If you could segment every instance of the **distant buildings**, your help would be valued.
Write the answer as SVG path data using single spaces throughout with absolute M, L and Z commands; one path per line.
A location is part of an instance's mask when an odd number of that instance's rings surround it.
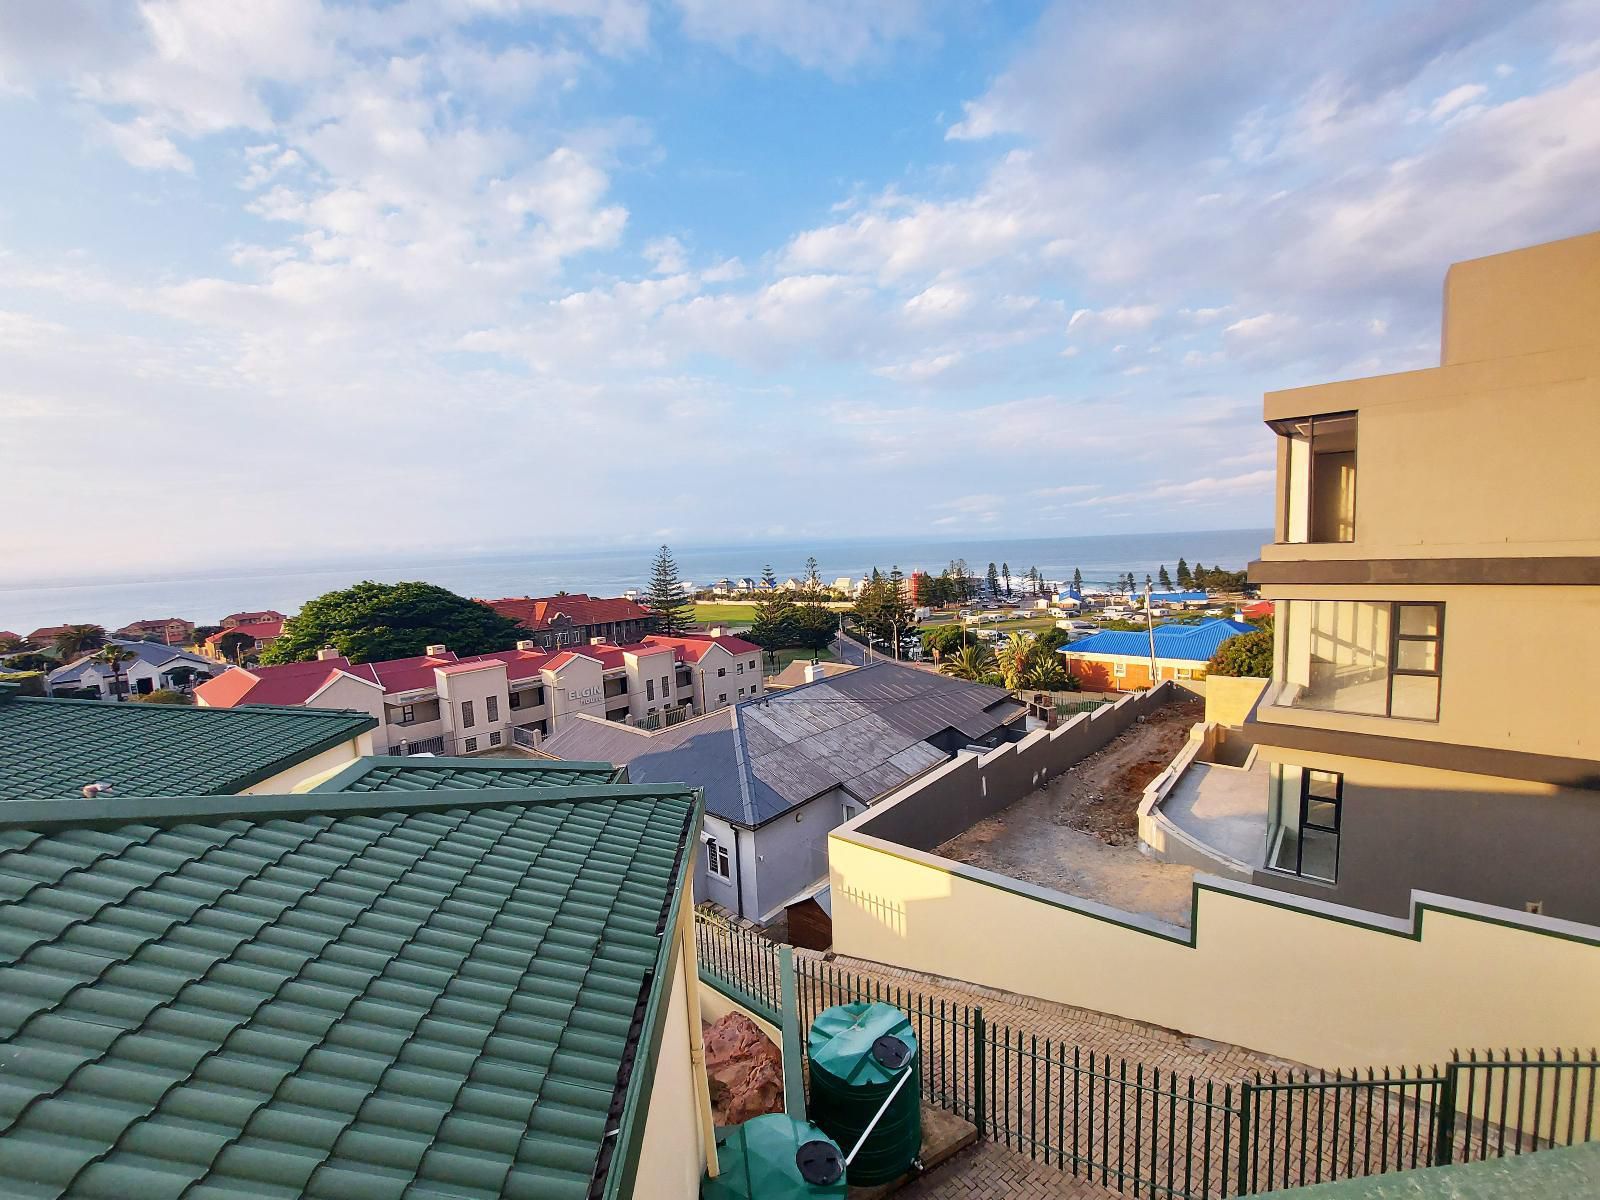
M 158 690 L 187 690 L 191 685 L 208 678 L 220 669 L 216 662 L 162 643 L 113 638 L 110 643 L 125 648 L 129 657 L 115 668 L 100 658 L 97 651 L 53 670 L 46 676 L 46 684 L 52 695 L 70 691 L 82 699 L 87 692 L 102 699 L 113 699 L 118 696 L 145 695 Z
M 195 624 L 179 617 L 165 618 L 134 621 L 118 630 L 116 636 L 137 641 L 157 642 L 171 646 L 181 646 L 189 644 L 193 640 Z
M 1254 626 L 1238 621 L 1215 619 L 1193 624 L 1165 624 L 1154 626 L 1155 679 L 1151 679 L 1152 636 L 1146 631 L 1101 631 L 1059 649 L 1069 673 L 1077 677 L 1085 690 L 1106 691 L 1139 691 L 1165 680 L 1187 681 L 1205 679 L 1207 665 L 1221 643 L 1241 634 L 1257 632 Z
M 257 622 L 235 622 L 208 636 L 201 645 L 202 652 L 208 657 L 219 662 L 235 662 L 253 658 L 282 634 L 285 618 L 279 617 Z M 243 615 L 257 614 L 235 614 L 224 621 Z
M 223 630 L 230 630 L 240 626 L 265 624 L 273 622 L 282 623 L 288 619 L 285 614 L 272 610 L 261 610 L 232 613 L 222 618 L 219 623 Z
M 513 597 L 479 601 L 503 616 L 515 621 L 529 633 L 529 639 L 542 649 L 587 645 L 596 638 L 618 645 L 637 643 L 650 631 L 650 612 L 634 601 L 624 598 L 598 598 L 582 593 L 537 598 Z
M 380 752 L 410 754 L 422 752 L 466 755 L 496 751 L 515 744 L 532 748 L 574 716 L 585 714 L 605 721 L 662 724 L 763 694 L 759 648 L 741 639 L 722 635 L 673 638 L 651 636 L 623 647 L 601 641 L 548 651 L 530 639 L 505 652 L 462 658 L 440 645 L 415 658 L 356 664 L 328 649 L 314 662 L 235 668 L 196 689 L 197 702 L 210 708 L 262 704 L 354 709 L 370 714 L 379 725 L 373 739 Z
M 542 748 L 563 759 L 615 762 L 626 766 L 633 782 L 679 781 L 705 789 L 707 812 L 697 894 L 752 920 L 770 921 L 790 903 L 817 890 L 827 881 L 827 833 L 885 794 L 969 747 L 990 748 L 1021 735 L 1026 709 L 1005 690 L 889 663 L 878 663 L 652 733 L 584 717 L 567 723 Z

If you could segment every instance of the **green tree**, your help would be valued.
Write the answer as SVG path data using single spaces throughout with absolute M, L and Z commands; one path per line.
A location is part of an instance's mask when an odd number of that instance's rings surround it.
M 990 596 L 998 598 L 1001 593 L 997 564 L 991 561 L 988 565 L 985 578 L 986 587 Z
M 1176 573 L 1176 579 L 1177 585 L 1180 589 L 1187 590 L 1193 586 L 1193 578 L 1189 567 L 1185 559 L 1180 557 L 1177 564 Z
M 1035 565 L 1029 569 L 1029 574 L 1034 594 L 1041 594 L 1044 590 L 1044 580 L 1039 568 Z
M 175 685 L 178 691 L 185 693 L 191 691 L 200 674 L 197 668 L 185 666 L 179 666 L 168 672 L 168 676 Z
M 1048 654 L 1036 654 L 1030 661 L 1020 681 L 1020 688 L 1055 691 L 1064 690 L 1077 690 L 1076 679 L 1068 674 L 1059 655 L 1052 652 Z
M 765 590 L 770 590 L 776 587 L 776 578 L 770 563 L 764 565 L 760 578 L 760 583 Z
M 1075 568 L 1073 574 L 1072 581 L 1073 587 L 1081 592 L 1083 584 L 1083 577 L 1080 569 Z
M 124 664 L 135 657 L 132 650 L 116 642 L 108 642 L 92 657 L 110 667 L 112 674 L 112 695 L 120 701 L 126 698 L 126 686 Z
M 796 606 L 795 637 L 794 645 L 816 651 L 824 650 L 830 645 L 839 627 L 839 615 L 814 597 Z
M 332 646 L 353 662 L 368 662 L 422 655 L 429 644 L 442 644 L 458 654 L 469 655 L 510 648 L 525 632 L 514 622 L 486 606 L 438 586 L 418 581 L 387 584 L 365 581 L 351 587 L 329 592 L 306 603 L 298 614 L 285 622 L 282 635 L 263 650 L 260 660 L 269 664 L 312 660 L 323 646 Z
M 14 670 L 7 667 L 0 667 L 0 684 L 16 686 L 22 696 L 44 696 L 46 692 L 45 684 L 46 674 L 40 670 Z
M 986 648 L 980 645 L 969 645 L 959 651 L 940 665 L 940 672 L 953 678 L 974 681 L 981 681 L 991 672 L 993 665 L 993 657 Z
M 902 593 L 891 577 L 886 577 L 875 569 L 850 613 L 863 631 L 891 644 L 898 635 L 912 627 L 912 613 Z
M 766 650 L 773 651 L 797 645 L 799 610 L 789 592 L 779 589 L 764 594 L 755 607 L 754 621 L 744 637 Z
M 1006 687 L 1014 691 L 1023 686 L 1023 681 L 1035 659 L 1035 646 L 1033 640 L 1021 632 L 1013 632 L 997 649 L 995 658 Z
M 1163 591 L 1171 591 L 1173 586 L 1171 578 L 1164 564 L 1162 564 L 1159 569 L 1158 577 L 1159 583 Z
M 225 660 L 241 666 L 245 656 L 255 645 L 255 639 L 248 634 L 230 630 L 219 639 L 218 650 Z
M 107 641 L 106 631 L 102 626 L 91 624 L 82 624 L 67 626 L 55 639 L 54 646 L 60 656 L 62 662 L 71 662 L 92 652 L 106 645 Z
M 24 651 L 7 655 L 3 669 L 20 672 L 48 672 L 61 665 L 58 661 L 45 654 L 33 651 Z
M 650 582 L 643 602 L 651 611 L 651 626 L 653 632 L 667 636 L 678 636 L 685 632 L 691 620 L 692 606 L 686 601 L 676 565 L 668 546 L 663 543 L 653 561 Z
M 179 691 L 167 689 L 157 689 L 147 693 L 141 694 L 134 697 L 137 702 L 161 705 L 180 705 L 190 703 L 189 697 Z
M 941 662 L 959 652 L 965 641 L 965 632 L 963 627 L 957 624 L 951 623 L 924 630 L 921 636 L 924 655 Z
M 1072 636 L 1065 630 L 1053 627 L 1042 631 L 1037 635 L 1035 643 L 1041 653 L 1054 654 L 1060 647 L 1069 643 Z
M 1012 581 L 1010 569 L 1008 563 L 1002 562 L 1001 567 L 1001 578 L 1005 594 L 1009 597 L 1013 594 Z
M 808 556 L 805 562 L 805 571 L 803 580 L 809 590 L 820 589 L 822 583 L 818 568 L 818 562 L 814 556 Z
M 1273 633 L 1269 622 L 1266 628 L 1258 632 L 1237 635 L 1221 643 L 1208 663 L 1207 674 L 1220 676 L 1271 678 L 1273 666 Z

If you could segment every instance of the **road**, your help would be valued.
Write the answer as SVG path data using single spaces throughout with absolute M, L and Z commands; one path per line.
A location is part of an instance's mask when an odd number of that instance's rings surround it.
M 865 665 L 865 650 L 862 646 L 850 639 L 836 634 L 833 644 L 833 650 L 839 656 L 839 661 L 857 666 Z

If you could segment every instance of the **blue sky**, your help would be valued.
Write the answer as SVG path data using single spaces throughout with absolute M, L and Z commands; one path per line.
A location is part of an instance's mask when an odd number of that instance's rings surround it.
M 244 6 L 196 0 L 13 0 L 0 20 L 0 459 L 27 506 L 4 555 L 17 577 L 380 553 L 885 535 L 1028 536 L 1265 525 L 1272 449 L 1259 419 L 1261 391 L 1436 362 L 1439 288 L 1449 262 L 1600 227 L 1600 10 L 1584 2 L 1294 5 L 793 0 L 263 0 Z

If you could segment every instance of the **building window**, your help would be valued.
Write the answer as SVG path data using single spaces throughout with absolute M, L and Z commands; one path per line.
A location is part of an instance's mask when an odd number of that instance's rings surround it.
M 467 737 L 464 742 L 464 749 L 466 753 L 473 753 L 477 751 L 478 747 L 478 739 L 475 737 Z
M 646 697 L 647 701 L 653 701 L 655 698 L 654 681 L 650 679 L 645 680 L 646 690 Z
M 1280 602 L 1276 655 L 1276 704 L 1287 707 L 1428 721 L 1438 721 L 1442 680 L 1443 605 L 1436 603 L 1292 600 Z
M 706 843 L 707 859 L 707 869 L 710 874 L 727 881 L 731 876 L 731 866 L 727 848 L 715 839 L 708 839 Z
M 513 711 L 519 710 L 522 705 L 522 694 L 515 691 L 509 692 L 509 708 Z
M 757 663 L 755 659 L 750 659 L 748 665 L 750 670 L 755 671 L 757 666 Z
M 1181 680 L 1194 678 L 1194 672 L 1192 668 L 1176 668 L 1176 678 Z
M 719 704 L 726 705 L 728 701 L 728 697 L 726 693 L 721 693 L 719 696 Z
M 736 674 L 742 674 L 744 671 L 744 665 L 742 661 L 736 664 Z
M 486 718 L 489 723 L 495 723 L 499 721 L 498 701 L 498 697 L 492 695 L 487 697 L 485 702 L 486 712 Z
M 1268 866 L 1274 870 L 1329 883 L 1336 883 L 1342 815 L 1343 774 L 1285 764 L 1272 766 L 1271 808 L 1268 838 Z
M 743 698 L 745 694 L 745 690 L 742 686 L 738 690 L 738 697 Z
M 1114 663 L 1112 673 L 1114 678 L 1122 678 L 1126 677 L 1127 663 L 1119 661 Z
M 1271 427 L 1288 445 L 1284 475 L 1284 505 L 1281 518 L 1284 543 L 1321 543 L 1354 542 L 1355 531 L 1357 414 L 1349 412 L 1271 422 Z
M 410 705 L 403 705 L 400 709 L 400 713 L 398 723 L 402 725 L 408 725 L 414 723 L 415 717 L 414 706 Z
M 720 677 L 725 677 L 727 672 L 725 667 L 719 667 L 717 670 L 717 675 L 720 679 Z
M 664 676 L 660 679 L 662 696 L 664 700 L 669 698 L 671 693 L 671 683 L 670 676 Z
M 462 727 L 465 729 L 473 727 L 475 723 L 474 706 L 472 701 L 462 701 L 461 708 Z
M 490 746 L 500 746 L 502 743 L 502 735 L 499 731 L 490 733 L 489 740 Z

